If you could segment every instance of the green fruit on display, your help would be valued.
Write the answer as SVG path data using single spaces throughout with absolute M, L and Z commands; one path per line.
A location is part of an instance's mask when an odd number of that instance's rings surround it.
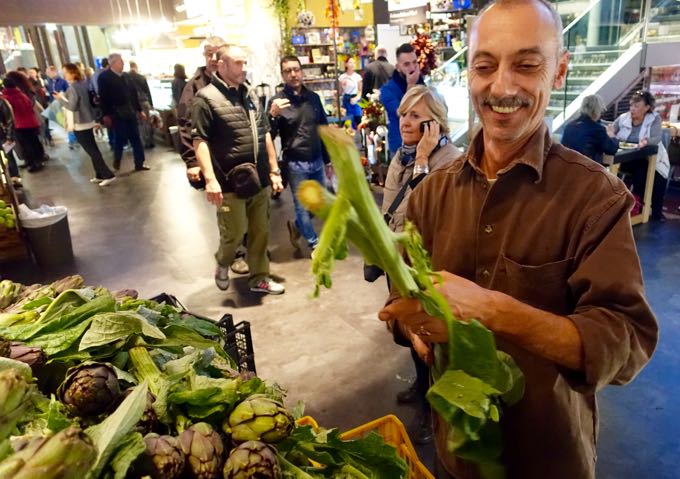
M 224 479 L 279 479 L 283 477 L 281 469 L 275 451 L 271 446 L 259 441 L 249 441 L 240 445 L 232 450 L 225 464 L 224 471 Z
M 4 208 L 8 205 L 7 204 L 4 200 L 0 200 L 0 208 Z
M 12 304 L 16 300 L 20 293 L 22 288 L 21 284 L 15 283 L 9 280 L 2 280 L 0 283 L 0 309 L 3 309 Z
M 50 437 L 40 438 L 30 441 L 21 449 L 0 463 L 0 479 L 47 479 L 84 478 L 97 457 L 97 451 L 88 437 L 77 427 L 69 427 Z
M 185 468 L 185 456 L 181 449 L 179 440 L 175 437 L 164 435 L 162 436 L 152 433 L 145 436 L 144 441 L 146 445 L 146 450 L 142 454 L 136 463 L 135 468 L 142 476 L 147 475 L 154 479 L 175 479 L 181 476 Z
M 219 434 L 207 423 L 202 422 L 193 425 L 179 435 L 179 439 L 182 450 L 186 457 L 188 472 L 194 479 L 215 479 L 219 478 L 222 470 L 224 449 L 223 441 Z
M 260 440 L 267 443 L 276 443 L 289 436 L 294 426 L 294 417 L 284 408 L 282 404 L 264 395 L 257 394 L 251 396 L 236 406 L 223 426 L 224 431 L 231 436 L 232 440 L 237 443 L 248 441 L 256 441 Z
M 100 363 L 91 363 L 71 368 L 68 372 L 66 378 L 59 388 L 58 393 L 60 399 L 69 409 L 72 414 L 81 417 L 90 417 L 97 416 L 108 411 L 116 404 L 121 392 L 119 382 L 113 368 L 106 364 Z
M 17 369 L 7 369 L 0 372 L 0 442 L 7 438 L 12 432 L 30 405 L 30 396 L 35 388 Z

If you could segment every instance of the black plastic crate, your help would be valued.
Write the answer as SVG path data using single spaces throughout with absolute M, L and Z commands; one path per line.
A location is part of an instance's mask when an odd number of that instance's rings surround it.
M 227 313 L 216 323 L 224 335 L 224 342 L 223 347 L 226 353 L 237 363 L 239 371 L 256 373 L 254 353 L 251 331 L 249 322 L 243 321 L 235 324 L 232 315 Z M 212 319 L 189 312 L 175 296 L 166 293 L 162 293 L 151 298 L 150 299 L 159 303 L 164 303 L 179 308 L 182 312 L 201 319 L 209 321 L 214 321 Z

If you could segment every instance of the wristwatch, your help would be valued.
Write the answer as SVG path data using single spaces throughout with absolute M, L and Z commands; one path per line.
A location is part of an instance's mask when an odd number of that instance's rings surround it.
M 271 170 L 270 175 L 275 175 L 279 176 L 281 175 L 281 171 L 280 168 L 275 168 L 277 169 Z

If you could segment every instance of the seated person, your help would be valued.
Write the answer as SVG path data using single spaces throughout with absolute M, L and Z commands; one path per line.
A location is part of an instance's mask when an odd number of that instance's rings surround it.
M 618 149 L 618 141 L 613 132 L 608 132 L 605 126 L 599 121 L 605 108 L 604 100 L 598 95 L 590 95 L 583 99 L 580 117 L 566 125 L 563 134 L 561 143 L 566 147 L 576 151 L 601 164 L 603 164 L 603 154 L 614 155 Z
M 663 204 L 670 167 L 668 155 L 661 141 L 662 136 L 661 121 L 660 115 L 655 112 L 655 97 L 647 91 L 638 91 L 630 98 L 630 108 L 629 112 L 622 114 L 607 128 L 610 135 L 615 134 L 618 139 L 631 143 L 637 143 L 640 148 L 649 145 L 658 145 L 654 183 L 651 202 L 651 219 L 657 221 L 664 222 L 665 218 L 662 212 Z M 643 200 L 647 173 L 647 162 L 643 159 L 622 163 L 621 170 L 632 175 L 633 192 Z

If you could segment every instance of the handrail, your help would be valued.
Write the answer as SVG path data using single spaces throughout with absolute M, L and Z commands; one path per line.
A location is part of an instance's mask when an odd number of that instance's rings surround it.
M 567 26 L 563 29 L 562 34 L 563 36 L 586 15 L 597 5 L 602 2 L 600 1 L 602 0 L 595 0 L 590 4 L 588 8 L 587 8 L 581 13 Z
M 633 28 L 623 37 L 618 41 L 617 45 L 619 46 L 628 45 L 629 42 L 645 27 L 646 21 L 644 22 L 640 22 Z

